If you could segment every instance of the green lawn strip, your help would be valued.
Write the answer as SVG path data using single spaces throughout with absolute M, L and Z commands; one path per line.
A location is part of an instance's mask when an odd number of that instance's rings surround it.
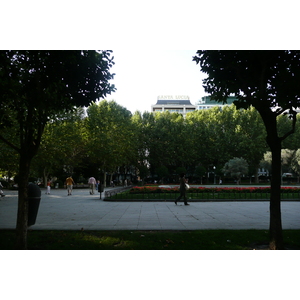
M 119 231 L 39 231 L 28 231 L 28 249 L 31 250 L 246 250 L 256 248 L 262 245 L 268 245 L 269 233 L 265 230 L 206 230 L 184 231 Z M 286 248 L 300 250 L 300 230 L 284 230 L 283 234 Z M 0 230 L 0 250 L 14 250 L 15 231 L 11 230 Z

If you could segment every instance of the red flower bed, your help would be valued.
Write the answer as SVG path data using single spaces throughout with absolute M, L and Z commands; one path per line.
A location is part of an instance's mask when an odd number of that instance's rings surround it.
M 136 186 L 132 188 L 131 187 L 130 193 L 135 194 L 152 193 L 174 193 L 179 191 L 179 187 L 171 188 L 162 188 L 155 186 L 151 187 L 151 186 L 140 187 Z
M 187 191 L 190 193 L 270 193 L 271 189 L 270 187 L 211 187 L 213 188 L 207 187 L 194 187 L 190 186 L 192 187 Z M 134 186 L 129 192 L 133 194 L 156 193 L 175 193 L 179 192 L 179 187 L 167 188 L 158 187 L 152 186 L 154 187 L 148 186 L 140 187 Z M 281 193 L 296 193 L 300 192 L 300 188 L 288 187 L 281 187 Z

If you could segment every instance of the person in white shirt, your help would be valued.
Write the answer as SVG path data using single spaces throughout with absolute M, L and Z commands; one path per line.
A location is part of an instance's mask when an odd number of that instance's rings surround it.
M 93 195 L 94 193 L 95 186 L 96 182 L 96 179 L 94 177 L 90 177 L 88 181 L 89 186 L 90 190 L 90 194 Z

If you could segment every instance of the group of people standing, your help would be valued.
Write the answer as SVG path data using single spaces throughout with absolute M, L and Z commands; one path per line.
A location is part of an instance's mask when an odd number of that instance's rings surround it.
M 90 196 L 91 194 L 92 196 L 95 192 L 95 190 L 98 190 L 98 186 L 100 185 L 100 181 L 98 180 L 97 182 L 96 179 L 94 177 L 90 177 L 88 181 L 89 187 Z M 68 195 L 72 195 L 73 186 L 75 183 L 72 177 L 73 176 L 69 176 L 66 180 L 65 185 L 66 183 Z
M 88 181 L 90 191 L 90 195 L 93 195 L 94 193 L 95 188 L 97 190 L 98 190 L 100 183 L 99 179 L 97 182 L 96 179 L 94 177 L 90 177 Z

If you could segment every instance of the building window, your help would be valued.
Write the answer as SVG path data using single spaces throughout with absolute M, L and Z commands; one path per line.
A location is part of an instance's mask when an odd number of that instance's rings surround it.
M 182 113 L 183 113 L 183 109 L 176 109 L 170 108 L 172 109 L 165 109 L 165 111 L 173 112 Z

